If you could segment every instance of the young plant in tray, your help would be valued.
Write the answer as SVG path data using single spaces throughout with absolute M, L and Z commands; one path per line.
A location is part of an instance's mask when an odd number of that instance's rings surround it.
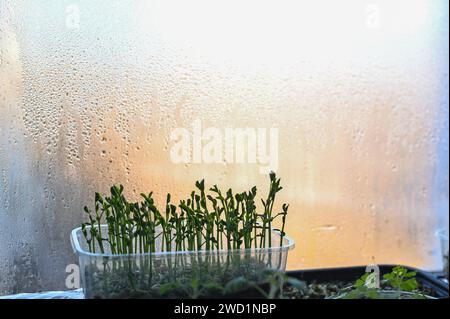
M 419 285 L 416 279 L 416 272 L 407 270 L 407 269 L 401 266 L 395 266 L 390 273 L 384 274 L 380 283 L 382 287 L 376 288 L 372 288 L 367 283 L 371 281 L 369 277 L 374 275 L 374 273 L 366 273 L 360 278 L 356 282 L 353 287 L 352 287 L 346 291 L 345 290 L 337 297 L 344 299 L 425 299 L 430 297 L 419 291 Z
M 273 212 L 276 195 L 282 188 L 276 174 L 271 172 L 269 192 L 265 199 L 261 199 L 263 208 L 259 211 L 256 204 L 257 187 L 241 193 L 234 193 L 232 189 L 222 192 L 216 184 L 206 192 L 204 179 L 195 183 L 196 188 L 187 199 L 181 200 L 178 205 L 171 204 L 171 194 L 167 195 L 164 209 L 160 211 L 153 198 L 153 193 L 141 194 L 142 200 L 138 202 L 130 202 L 125 198 L 123 186 L 113 186 L 109 197 L 96 192 L 94 209 L 84 208 L 89 220 L 80 227 L 89 252 L 103 256 L 102 262 L 92 261 L 86 265 L 85 280 L 88 287 L 88 297 L 196 297 L 211 296 L 219 292 L 223 293 L 227 283 L 240 277 L 252 282 L 264 281 L 264 269 L 284 269 L 285 251 L 281 249 L 285 243 L 285 223 L 289 205 L 283 204 L 280 212 Z M 279 220 L 282 231 L 275 232 L 272 225 Z

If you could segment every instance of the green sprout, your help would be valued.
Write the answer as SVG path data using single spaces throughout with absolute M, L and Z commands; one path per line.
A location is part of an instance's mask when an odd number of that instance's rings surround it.
M 272 252 L 265 254 L 268 248 L 283 246 L 288 205 L 283 203 L 280 213 L 275 213 L 275 195 L 282 189 L 275 173 L 271 173 L 269 193 L 265 199 L 260 199 L 264 207 L 258 208 L 256 204 L 257 192 L 256 186 L 245 192 L 234 192 L 231 188 L 224 192 L 216 185 L 208 189 L 204 180 L 197 181 L 194 189 L 187 198 L 181 199 L 177 205 L 173 204 L 171 193 L 167 194 L 164 207 L 159 208 L 154 198 L 153 192 L 141 194 L 140 200 L 136 202 L 128 201 L 124 194 L 124 187 L 120 185 L 111 187 L 109 196 L 96 193 L 93 211 L 84 206 L 88 221 L 81 225 L 81 232 L 85 240 L 89 252 L 103 254 L 103 270 L 93 260 L 88 267 L 92 285 L 99 283 L 93 296 L 99 295 L 114 297 L 126 295 L 131 296 L 190 296 L 194 298 L 204 296 L 213 291 L 218 291 L 234 278 L 243 276 L 248 280 L 257 282 L 262 278 L 264 269 L 278 268 L 272 266 Z M 280 242 L 272 240 L 273 226 L 275 222 L 280 224 Z M 170 252 L 174 253 L 160 259 L 155 253 Z M 183 255 L 176 252 L 203 252 L 190 254 L 188 258 L 182 258 Z M 283 258 L 280 253 L 279 266 Z M 228 252 L 223 255 L 220 251 Z
M 414 271 L 408 271 L 405 267 L 397 266 L 393 268 L 392 272 L 384 275 L 383 278 L 386 284 L 393 288 L 395 290 L 408 292 L 412 292 L 418 290 L 418 283 L 415 277 L 418 274 Z
M 381 287 L 378 288 L 368 285 L 376 274 L 374 273 L 366 273 L 357 280 L 353 286 L 343 292 L 338 298 L 349 299 L 422 299 L 427 298 L 425 295 L 419 292 L 419 285 L 415 277 L 417 273 L 414 271 L 408 271 L 404 266 L 395 266 L 390 273 L 383 275 L 383 278 L 380 283 Z
M 274 216 L 273 211 L 276 194 L 281 190 L 280 181 L 274 173 L 270 173 L 270 186 L 269 193 L 266 199 L 261 199 L 263 206 L 262 212 L 258 214 L 255 202 L 257 190 L 255 186 L 248 191 L 235 194 L 230 188 L 224 195 L 216 184 L 210 190 L 211 194 L 206 194 L 204 180 L 195 182 L 196 190 L 192 191 L 189 198 L 180 201 L 178 206 L 171 204 L 171 195 L 167 193 L 165 212 L 160 212 L 153 198 L 153 193 L 141 194 L 143 200 L 139 202 L 130 202 L 125 198 L 123 185 L 112 186 L 110 190 L 111 196 L 104 196 L 99 193 L 95 193 L 95 204 L 93 213 L 88 207 L 84 207 L 84 211 L 88 214 L 89 222 L 82 224 L 82 231 L 90 252 L 105 252 L 105 241 L 109 245 L 112 254 L 156 253 L 156 240 L 161 239 L 161 245 L 159 251 L 188 251 L 260 248 L 272 247 L 272 226 L 275 219 L 281 219 L 281 232 L 280 246 L 282 246 L 286 219 L 288 208 L 287 204 L 282 204 L 282 211 Z M 107 225 L 107 234 L 102 233 L 102 223 Z

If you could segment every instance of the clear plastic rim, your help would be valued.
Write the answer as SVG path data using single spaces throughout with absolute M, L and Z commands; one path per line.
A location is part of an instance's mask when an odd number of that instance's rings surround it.
M 436 236 L 444 240 L 449 240 L 449 230 L 447 229 L 441 229 L 437 231 L 436 232 Z
M 295 246 L 295 242 L 289 237 L 285 235 L 282 238 L 288 242 L 285 245 L 266 248 L 257 248 L 235 249 L 206 250 L 186 251 L 157 252 L 153 253 L 144 253 L 122 254 L 100 253 L 93 253 L 83 250 L 80 245 L 77 234 L 81 231 L 81 226 L 72 230 L 70 238 L 72 247 L 75 253 L 79 255 L 97 257 L 119 257 L 142 256 L 172 256 L 177 255 L 216 254 L 224 254 L 242 252 L 273 252 L 286 251 L 292 250 Z M 277 234 L 281 237 L 281 231 L 272 227 L 272 232 Z M 107 227 L 106 225 L 102 224 L 101 227 Z M 88 229 L 92 226 L 88 226 L 86 228 Z

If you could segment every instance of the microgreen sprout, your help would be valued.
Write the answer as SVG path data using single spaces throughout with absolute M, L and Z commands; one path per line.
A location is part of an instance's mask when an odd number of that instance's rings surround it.
M 171 204 L 171 195 L 167 194 L 164 213 L 160 211 L 156 205 L 152 192 L 148 194 L 141 194 L 142 202 L 129 202 L 124 195 L 124 186 L 111 186 L 109 197 L 96 192 L 94 211 L 84 207 L 90 221 L 82 224 L 82 232 L 90 252 L 105 252 L 105 241 L 109 245 L 112 254 L 152 253 L 157 251 L 156 241 L 160 240 L 159 251 L 193 251 L 228 250 L 246 248 L 263 248 L 272 247 L 272 225 L 276 218 L 281 219 L 281 239 L 279 245 L 282 246 L 288 205 L 283 203 L 281 212 L 274 215 L 273 211 L 276 194 L 282 189 L 279 178 L 272 172 L 270 176 L 270 186 L 268 195 L 265 200 L 261 199 L 263 210 L 259 214 L 255 202 L 257 190 L 255 186 L 248 191 L 234 194 L 231 188 L 223 194 L 216 184 L 210 190 L 210 194 L 206 194 L 204 180 L 195 182 L 196 190 L 192 191 L 189 198 L 180 201 L 178 206 Z M 107 234 L 102 233 L 102 227 L 102 223 L 106 224 Z
M 89 284 L 96 288 L 88 291 L 88 297 L 155 296 L 188 296 L 195 298 L 223 290 L 227 282 L 240 277 L 255 283 L 265 279 L 264 270 L 281 268 L 283 255 L 279 253 L 278 265 L 273 266 L 272 252 L 266 253 L 271 246 L 284 246 L 285 227 L 288 205 L 283 203 L 280 213 L 273 213 L 274 209 L 275 195 L 281 190 L 280 181 L 274 173 L 270 173 L 269 193 L 265 199 L 260 199 L 264 206 L 257 209 L 257 187 L 252 187 L 249 191 L 235 192 L 230 188 L 224 193 L 216 184 L 208 189 L 204 180 L 197 181 L 194 189 L 187 198 L 180 200 L 178 205 L 173 204 L 171 194 L 167 194 L 164 207 L 160 209 L 155 201 L 153 192 L 141 194 L 140 200 L 136 202 L 128 201 L 124 194 L 124 187 L 120 185 L 111 187 L 109 197 L 96 192 L 93 210 L 83 207 L 89 221 L 81 225 L 81 232 L 89 252 L 101 254 L 102 262 L 97 264 L 93 258 L 87 268 L 86 274 Z M 273 225 L 276 221 L 280 223 L 280 241 L 272 240 Z M 163 258 L 155 253 L 172 252 Z M 186 251 L 193 252 L 189 254 L 177 253 Z

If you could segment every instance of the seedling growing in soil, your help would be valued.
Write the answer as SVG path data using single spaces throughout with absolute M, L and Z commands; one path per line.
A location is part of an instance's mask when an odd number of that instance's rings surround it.
M 381 281 L 381 288 L 373 288 L 368 284 L 369 278 L 373 273 L 366 273 L 360 278 L 356 282 L 350 289 L 343 290 L 339 298 L 350 299 L 423 299 L 427 297 L 423 293 L 419 292 L 419 286 L 415 277 L 417 272 L 407 270 L 407 269 L 401 266 L 395 266 L 391 272 L 384 275 Z
M 234 194 L 231 189 L 224 193 L 215 184 L 210 190 L 211 194 L 206 195 L 204 179 L 195 183 L 197 190 L 192 191 L 189 198 L 180 201 L 178 206 L 171 204 L 171 195 L 168 193 L 164 213 L 158 208 L 153 198 L 153 193 L 141 194 L 143 200 L 139 202 L 128 202 L 123 193 L 124 189 L 123 185 L 111 187 L 111 197 L 104 197 L 99 193 L 95 193 L 95 208 L 93 212 L 88 207 L 84 207 L 84 211 L 88 214 L 89 222 L 82 224 L 82 231 L 91 252 L 104 252 L 105 241 L 110 246 L 113 254 L 127 254 L 156 252 L 156 242 L 159 238 L 162 242 L 160 251 L 190 251 L 253 248 L 261 248 L 272 247 L 272 225 L 276 219 L 281 219 L 281 239 L 279 245 L 283 242 L 285 223 L 289 205 L 283 203 L 282 211 L 276 214 L 273 213 L 276 194 L 281 190 L 280 181 L 274 173 L 270 173 L 270 186 L 269 193 L 266 199 L 261 199 L 263 207 L 262 212 L 258 213 L 255 201 L 257 190 L 255 186 L 248 191 Z M 104 221 L 107 225 L 108 234 L 103 234 L 101 225 Z
M 293 287 L 299 295 L 306 295 L 308 290 L 307 286 L 305 282 L 289 276 L 285 273 L 281 271 L 271 270 L 265 270 L 264 281 L 257 282 L 249 280 L 242 276 L 236 278 L 227 283 L 223 290 L 223 295 L 225 296 L 229 295 L 234 296 L 244 295 L 261 298 L 270 299 L 282 299 L 287 298 L 285 291 L 286 286 L 288 286 L 292 289 Z
M 395 290 L 400 291 L 412 292 L 418 289 L 418 283 L 415 277 L 417 273 L 413 271 L 408 271 L 405 267 L 397 266 L 393 268 L 392 272 L 384 275 L 383 278 L 386 284 L 391 287 Z
M 167 194 L 164 209 L 159 209 L 151 193 L 141 195 L 141 201 L 131 203 L 125 198 L 123 185 L 111 187 L 109 197 L 96 192 L 94 210 L 84 207 L 89 220 L 80 227 L 90 253 L 108 253 L 103 262 L 103 270 L 94 262 L 87 266 L 86 274 L 87 280 L 94 288 L 91 297 L 102 297 L 119 298 L 132 296 L 139 297 L 180 297 L 201 298 L 222 291 L 229 282 L 236 278 L 242 277 L 251 282 L 264 281 L 264 270 L 278 267 L 282 261 L 280 252 L 278 260 L 265 251 L 273 247 L 282 247 L 288 206 L 283 204 L 279 213 L 274 212 L 276 194 L 282 189 L 275 173 L 270 173 L 270 182 L 269 193 L 265 199 L 261 199 L 262 209 L 258 210 L 256 203 L 257 191 L 256 186 L 247 191 L 236 193 L 230 188 L 224 193 L 216 184 L 207 191 L 204 180 L 197 181 L 193 190 L 188 198 L 180 200 L 178 206 L 171 203 L 171 195 Z M 280 221 L 279 241 L 272 237 L 274 222 Z M 151 253 L 170 253 L 163 259 Z M 183 254 L 188 251 L 197 253 L 186 258 Z

